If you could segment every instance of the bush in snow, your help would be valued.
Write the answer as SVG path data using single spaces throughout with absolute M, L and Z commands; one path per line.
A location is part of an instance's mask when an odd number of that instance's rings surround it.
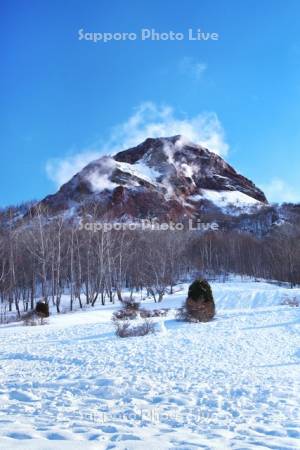
M 136 318 L 137 317 L 137 313 L 139 309 L 140 305 L 140 303 L 136 302 L 132 299 L 126 299 L 122 300 L 122 309 L 113 313 L 113 320 L 132 320 Z
M 135 301 L 135 300 L 130 298 L 126 298 L 122 300 L 122 305 L 123 309 L 130 310 L 138 311 L 140 306 L 140 303 Z
M 157 309 L 151 310 L 141 309 L 140 311 L 140 315 L 142 318 L 161 317 L 165 317 L 168 313 L 169 309 L 167 308 L 163 308 L 165 309 Z
M 145 320 L 141 325 L 132 326 L 131 327 L 129 322 L 127 321 L 121 321 L 123 322 L 118 321 L 114 321 L 115 328 L 115 332 L 117 336 L 123 338 L 127 337 L 131 337 L 144 336 L 151 333 L 154 333 L 155 327 L 154 323 L 150 322 L 152 321 Z
M 188 298 L 194 301 L 213 301 L 213 297 L 211 288 L 209 284 L 206 280 L 204 280 L 196 279 L 189 287 L 188 294 Z
M 284 299 L 282 303 L 280 304 L 283 305 L 287 305 L 293 307 L 299 307 L 300 305 L 300 304 L 299 300 L 295 297 L 293 298 L 288 298 Z
M 37 316 L 42 317 L 49 317 L 50 313 L 49 311 L 49 307 L 48 303 L 44 300 L 41 300 L 36 303 L 35 312 Z
M 137 318 L 137 313 L 135 310 L 127 309 L 122 309 L 118 311 L 114 311 L 112 319 L 113 321 L 122 320 L 133 320 Z
M 22 317 L 24 325 L 27 326 L 32 326 L 43 325 L 47 324 L 46 318 L 42 315 L 38 315 L 35 311 L 30 311 L 32 312 L 29 312 Z
M 188 296 L 182 308 L 178 312 L 177 317 L 179 320 L 183 320 L 193 322 L 206 322 L 211 321 L 215 314 L 215 306 L 214 302 L 211 288 L 209 284 L 206 280 L 196 280 L 189 286 Z

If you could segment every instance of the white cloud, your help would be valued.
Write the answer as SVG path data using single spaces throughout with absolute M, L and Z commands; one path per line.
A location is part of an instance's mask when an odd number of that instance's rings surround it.
M 136 145 L 142 142 L 148 137 L 165 137 L 182 134 L 186 139 L 209 148 L 212 151 L 221 155 L 226 155 L 228 151 L 228 145 L 225 140 L 224 130 L 216 114 L 211 112 L 202 113 L 190 118 L 186 116 L 178 117 L 170 106 L 158 106 L 152 102 L 147 102 L 140 105 L 126 122 L 114 128 L 111 137 L 111 147 L 116 150 L 120 150 L 120 148 L 128 148 Z
M 46 166 L 46 172 L 49 179 L 53 181 L 58 188 L 69 180 L 78 172 L 89 163 L 96 159 L 100 157 L 99 152 L 87 150 L 74 155 L 67 156 L 62 158 L 58 158 L 52 159 L 47 161 Z
M 179 66 L 180 72 L 191 77 L 198 81 L 199 80 L 201 79 L 203 75 L 207 68 L 207 64 L 196 59 L 191 57 L 185 57 L 180 61 Z
M 261 186 L 267 198 L 270 202 L 274 202 L 279 203 L 288 202 L 295 203 L 300 202 L 300 192 L 298 192 L 291 186 L 283 180 L 279 178 L 273 178 L 268 184 Z
M 68 181 L 72 176 L 83 168 L 88 163 L 104 154 L 110 154 L 135 146 L 139 144 L 149 137 L 166 137 L 180 134 L 190 141 L 203 146 L 220 155 L 226 155 L 229 147 L 226 142 L 223 128 L 216 114 L 212 112 L 204 112 L 192 117 L 184 115 L 178 116 L 170 106 L 159 106 L 152 102 L 145 102 L 136 108 L 131 116 L 123 123 L 112 128 L 110 135 L 102 144 L 97 146 L 98 151 L 92 150 L 84 151 L 74 155 L 48 161 L 46 167 L 46 171 L 49 177 L 58 186 Z

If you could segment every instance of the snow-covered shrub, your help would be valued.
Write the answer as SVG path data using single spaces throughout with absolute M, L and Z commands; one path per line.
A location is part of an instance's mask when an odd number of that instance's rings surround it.
M 140 315 L 142 318 L 161 317 L 165 317 L 168 313 L 169 309 L 167 308 L 163 308 L 165 309 L 156 309 L 152 310 L 142 309 L 140 311 Z
M 177 314 L 177 319 L 192 322 L 206 322 L 211 321 L 215 314 L 215 306 L 214 302 L 211 288 L 209 284 L 206 280 L 196 280 L 189 286 L 188 296 L 184 304 Z
M 127 337 L 129 332 L 130 324 L 128 321 L 121 322 L 115 320 L 114 322 L 115 328 L 115 332 L 116 336 L 121 337 Z
M 115 332 L 117 336 L 123 338 L 127 337 L 131 337 L 144 336 L 151 333 L 154 333 L 155 327 L 154 323 L 148 320 L 144 320 L 142 324 L 134 326 L 130 326 L 130 323 L 127 321 L 116 321 L 114 322 L 115 328 Z
M 119 310 L 114 312 L 113 315 L 112 319 L 113 321 L 118 320 L 132 320 L 137 318 L 138 312 L 140 305 L 140 303 L 136 302 L 132 299 L 126 299 L 122 300 L 122 309 Z
M 122 302 L 122 309 L 113 313 L 113 320 L 131 320 L 136 318 L 137 316 L 137 312 L 139 309 L 140 304 L 131 299 L 124 299 Z
M 47 324 L 47 322 L 46 318 L 42 315 L 37 314 L 35 311 L 31 311 L 22 316 L 23 324 L 26 326 L 32 326 L 43 325 Z
M 300 305 L 300 301 L 295 297 L 293 298 L 287 298 L 282 301 L 281 305 L 285 305 L 293 307 L 299 307 Z
M 135 301 L 135 300 L 130 298 L 126 298 L 122 300 L 122 305 L 123 309 L 138 311 L 140 306 L 140 303 Z
M 118 311 L 114 311 L 112 319 L 113 321 L 118 320 L 133 320 L 137 318 L 137 313 L 135 310 L 127 309 L 122 309 Z

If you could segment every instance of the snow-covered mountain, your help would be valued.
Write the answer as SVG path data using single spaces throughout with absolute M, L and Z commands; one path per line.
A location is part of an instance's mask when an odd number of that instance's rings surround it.
M 170 137 L 153 139 L 149 138 L 139 145 L 111 156 L 104 156 L 92 162 L 79 172 L 56 193 L 45 198 L 42 203 L 54 212 L 65 211 L 71 208 L 79 213 L 90 206 L 97 204 L 98 214 L 120 219 L 132 218 L 136 219 L 155 218 L 167 220 L 188 217 L 198 217 L 205 212 L 219 212 L 232 215 L 249 212 L 255 212 L 263 206 L 267 205 L 267 200 L 263 192 L 251 181 L 238 173 L 218 155 L 201 146 L 191 143 L 181 135 Z

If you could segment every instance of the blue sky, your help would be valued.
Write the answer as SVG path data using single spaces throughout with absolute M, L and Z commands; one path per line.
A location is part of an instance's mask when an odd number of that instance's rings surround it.
M 300 201 L 299 171 L 300 165 L 300 40 L 299 36 L 300 2 L 296 0 L 187 0 L 183 2 L 153 0 L 149 1 L 51 0 L 1 0 L 1 62 L 0 147 L 1 151 L 0 180 L 0 206 L 41 198 L 52 192 L 84 163 L 100 154 L 132 143 L 150 133 L 185 131 L 197 140 L 207 142 L 238 170 L 265 189 L 272 201 Z M 91 42 L 78 39 L 78 30 L 97 32 L 131 32 L 139 34 L 142 28 L 153 28 L 161 32 L 175 31 L 187 34 L 188 28 L 219 33 L 219 41 L 136 41 Z

